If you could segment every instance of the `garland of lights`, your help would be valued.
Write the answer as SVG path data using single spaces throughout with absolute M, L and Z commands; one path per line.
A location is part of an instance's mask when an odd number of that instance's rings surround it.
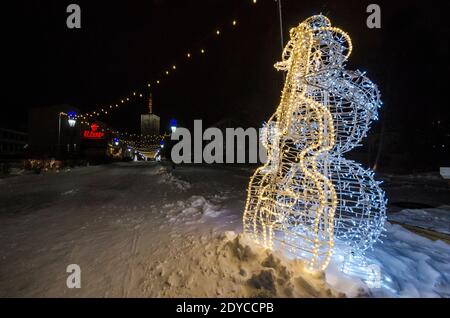
M 84 125 L 90 126 L 95 119 L 102 115 L 107 115 L 127 104 L 129 102 L 134 98 L 144 98 L 144 92 L 147 88 L 150 90 L 160 85 L 164 77 L 168 77 L 172 73 L 178 70 L 177 64 L 173 64 L 165 68 L 165 71 L 161 74 L 159 78 L 152 81 L 150 81 L 146 84 L 146 88 L 138 92 L 134 91 L 128 96 L 126 96 L 107 106 L 103 106 L 99 107 L 95 110 L 76 116 L 81 119 L 81 123 Z M 191 60 L 196 53 L 190 50 L 187 50 L 184 55 L 185 60 Z M 238 21 L 236 18 L 231 21 L 231 25 L 233 29 L 236 29 L 238 25 Z M 204 47 L 198 48 L 198 55 L 203 55 L 207 53 Z M 219 37 L 222 33 L 221 29 L 217 28 L 214 32 L 215 36 Z M 257 4 L 257 0 L 252 0 L 253 5 Z
M 335 245 L 349 247 L 352 255 L 361 255 L 376 242 L 384 229 L 386 200 L 378 182 L 373 179 L 373 172 L 363 169 L 359 164 L 343 158 L 343 154 L 356 147 L 366 135 L 372 121 L 377 119 L 377 110 L 381 105 L 379 90 L 361 71 L 344 71 L 345 63 L 352 51 L 351 39 L 345 32 L 332 26 L 326 17 L 320 15 L 309 18 L 290 31 L 290 40 L 284 50 L 282 61 L 275 65 L 276 69 L 288 71 L 279 107 L 265 126 L 261 135 L 263 145 L 268 150 L 268 162 L 256 170 L 250 181 L 247 200 L 243 217 L 244 231 L 267 248 L 278 247 L 297 257 L 306 260 L 310 270 L 324 270 L 330 262 Z
M 123 106 L 129 102 L 133 99 L 140 98 L 140 99 L 144 98 L 144 89 L 141 91 L 134 91 L 127 96 L 123 97 L 115 103 L 106 106 L 100 107 L 96 110 L 82 114 L 79 117 L 88 124 L 90 124 L 89 120 L 92 120 L 102 115 L 107 115 L 114 110 L 118 109 Z M 149 82 L 146 85 L 146 89 L 152 89 L 158 86 L 162 83 L 163 79 L 167 77 L 172 73 L 176 72 L 178 68 L 176 64 L 173 64 L 167 67 L 159 78 Z M 190 60 L 195 56 L 195 52 L 188 50 L 184 55 L 185 61 Z M 205 55 L 207 50 L 203 47 L 198 50 L 198 55 Z M 213 34 L 218 37 L 222 34 L 221 29 L 216 29 Z M 232 28 L 236 28 L 238 24 L 237 20 L 235 18 L 231 23 Z

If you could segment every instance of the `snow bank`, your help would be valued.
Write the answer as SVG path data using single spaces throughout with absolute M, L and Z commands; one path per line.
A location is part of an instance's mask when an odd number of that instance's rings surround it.
M 386 223 L 387 231 L 383 244 L 377 244 L 372 251 L 366 253 L 366 267 L 356 267 L 348 273 L 342 271 L 344 262 L 337 248 L 330 265 L 325 272 L 312 273 L 306 270 L 301 260 L 286 257 L 279 251 L 269 251 L 258 245 L 244 235 L 227 232 L 223 234 L 208 234 L 190 238 L 182 252 L 178 251 L 174 258 L 159 265 L 162 274 L 159 278 L 164 282 L 160 296 L 213 297 L 217 296 L 228 297 L 450 297 L 450 245 L 440 241 L 433 241 L 413 233 L 400 226 Z M 380 269 L 379 286 L 370 285 L 372 278 L 367 270 L 376 265 Z M 191 198 L 191 203 L 195 206 L 204 206 L 204 198 Z
M 163 206 L 167 218 L 169 218 L 169 222 L 178 223 L 184 222 L 188 224 L 196 221 L 199 222 L 203 222 L 207 220 L 204 218 L 215 218 L 224 212 L 220 207 L 220 205 L 217 205 L 206 199 L 202 196 L 192 196 L 186 201 L 178 201 L 175 203 L 170 203 Z
M 372 294 L 379 297 L 450 297 L 450 245 L 440 241 L 433 241 L 413 233 L 405 229 L 399 225 L 393 225 L 386 223 L 387 235 L 383 243 L 375 246 L 374 250 L 367 253 L 368 261 L 371 263 L 377 264 L 381 267 L 382 281 L 382 288 L 371 290 Z
M 423 173 L 405 174 L 401 175 L 397 174 L 386 174 L 388 173 L 381 174 L 382 177 L 387 179 L 391 179 L 396 178 L 394 179 L 413 180 L 419 180 L 419 181 L 423 180 L 436 181 L 440 181 L 443 179 L 439 172 L 429 172 L 427 173 Z
M 377 244 L 373 250 L 366 252 L 366 266 L 377 266 L 380 271 L 380 284 L 375 288 L 368 288 L 367 277 L 363 278 L 354 273 L 348 275 L 342 272 L 343 261 L 337 249 L 330 265 L 326 271 L 327 282 L 336 290 L 344 292 L 351 298 L 361 294 L 376 297 L 450 297 L 450 245 L 440 241 L 433 241 L 413 233 L 398 225 L 393 225 L 386 223 L 387 232 L 382 244 Z M 354 271 L 363 271 L 367 268 L 354 268 Z
M 157 176 L 158 178 L 157 183 L 160 184 L 165 184 L 163 185 L 169 184 L 182 191 L 185 191 L 191 188 L 191 184 L 189 182 L 181 180 L 172 175 L 165 167 L 161 166 L 158 169 L 152 170 L 152 174 Z
M 389 215 L 388 218 L 389 220 L 394 221 L 405 224 L 420 227 L 426 229 L 432 230 L 441 233 L 450 234 L 450 206 L 442 206 L 438 208 L 420 209 L 406 209 L 394 214 Z
M 144 290 L 160 290 L 156 296 L 165 297 L 303 297 L 344 297 L 342 293 L 336 292 L 326 283 L 324 273 L 312 275 L 306 271 L 301 260 L 288 260 L 279 254 L 267 250 L 257 245 L 243 235 L 237 235 L 233 232 L 226 232 L 222 234 L 211 233 L 197 238 L 186 239 L 182 251 L 176 250 L 172 251 L 173 256 L 157 264 L 153 267 L 149 276 L 144 284 Z

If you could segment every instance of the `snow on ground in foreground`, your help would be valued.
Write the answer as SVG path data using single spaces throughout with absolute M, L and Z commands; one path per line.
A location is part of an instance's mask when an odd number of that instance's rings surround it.
M 167 168 L 161 166 L 157 169 L 155 171 L 155 175 L 159 176 L 157 183 L 160 184 L 170 184 L 174 186 L 179 190 L 181 191 L 185 191 L 188 189 L 190 189 L 191 185 L 187 182 L 179 179 L 175 177 L 170 173 L 168 172 Z
M 381 288 L 371 288 L 360 278 L 347 275 L 338 270 L 343 265 L 338 250 L 326 272 L 313 274 L 306 272 L 301 261 L 285 258 L 279 251 L 272 252 L 263 249 L 240 233 L 247 186 L 251 170 L 231 167 L 180 166 L 173 170 L 168 167 L 155 164 L 128 163 L 75 169 L 65 173 L 51 173 L 40 175 L 27 175 L 0 180 L 0 296 L 5 297 L 238 297 L 354 297 L 358 296 L 381 297 L 450 297 L 450 246 L 440 241 L 431 241 L 395 225 L 388 224 L 384 244 L 377 244 L 373 251 L 367 252 L 367 263 L 380 265 L 382 281 Z M 73 290 L 66 289 L 66 267 L 70 264 L 79 264 L 82 271 L 82 288 Z
M 368 258 L 373 262 L 380 262 L 383 279 L 383 290 L 378 291 L 374 290 L 374 295 L 382 295 L 408 297 L 450 297 L 450 246 L 442 241 L 433 241 L 413 233 L 405 229 L 398 225 L 391 225 L 387 224 L 387 236 L 384 240 L 384 244 L 376 247 L 372 252 L 368 253 Z
M 186 201 L 178 201 L 164 205 L 164 207 L 167 211 L 166 218 L 168 218 L 170 223 L 179 223 L 190 224 L 198 222 L 204 223 L 208 220 L 202 217 L 218 217 L 223 211 L 220 210 L 220 206 L 216 205 L 202 196 L 193 196 Z
M 442 206 L 438 208 L 416 209 L 406 209 L 394 214 L 389 216 L 389 220 L 394 221 L 405 224 L 420 227 L 426 229 L 432 230 L 441 233 L 450 234 L 450 206 Z
M 329 285 L 325 282 L 323 272 L 313 276 L 306 272 L 301 261 L 285 259 L 281 254 L 269 251 L 257 245 L 245 236 L 236 234 L 232 232 L 225 232 L 221 234 L 204 234 L 198 239 L 188 238 L 184 240 L 183 247 L 187 254 L 179 254 L 178 251 L 169 252 L 171 257 L 153 267 L 151 273 L 144 284 L 144 289 L 150 293 L 155 290 L 159 291 L 157 296 L 168 297 L 278 297 L 336 297 L 345 295 L 331 289 Z
M 398 225 L 387 223 L 385 236 L 382 244 L 378 243 L 373 249 L 366 252 L 366 265 L 376 265 L 380 267 L 381 281 L 381 288 L 369 288 L 367 281 L 368 275 L 363 279 L 357 276 L 345 274 L 340 270 L 344 264 L 338 250 L 320 284 L 322 288 L 328 284 L 334 291 L 320 295 L 335 296 L 340 292 L 349 297 L 364 296 L 387 297 L 450 297 L 450 245 L 440 241 L 433 241 L 413 233 Z M 221 211 L 219 206 L 214 205 L 203 197 L 194 196 L 186 203 L 178 202 L 178 213 L 174 216 L 169 213 L 171 222 L 177 222 L 181 220 L 187 224 L 192 223 L 186 217 L 195 217 L 197 222 L 205 222 L 205 215 L 220 217 L 223 212 L 225 216 L 227 211 Z M 291 261 L 278 254 L 268 254 L 272 257 L 276 257 L 286 268 L 295 269 L 289 274 L 289 278 L 285 283 L 290 286 L 295 286 L 295 282 L 301 280 L 310 275 L 304 271 L 299 261 Z M 289 296 L 289 292 L 285 293 L 280 286 L 274 291 L 265 290 L 263 286 L 260 293 L 280 297 Z M 301 287 L 290 292 L 292 296 L 310 296 L 319 295 L 315 292 L 307 293 Z M 235 240 L 247 242 L 246 248 L 253 247 L 255 253 L 262 260 L 261 250 L 255 249 L 255 244 L 250 244 L 240 236 Z M 264 273 L 266 269 L 262 261 L 257 266 L 253 266 L 253 273 Z M 271 276 L 267 274 L 266 281 L 275 281 L 275 275 Z M 212 263 L 209 268 L 220 267 L 221 264 Z M 306 289 L 312 291 L 318 284 L 319 279 L 315 281 L 316 285 Z
M 381 281 L 381 288 L 369 288 L 362 280 L 355 277 L 351 278 L 337 269 L 342 267 L 342 259 L 337 254 L 327 270 L 327 281 L 336 289 L 346 291 L 347 296 L 356 296 L 358 291 L 376 297 L 450 297 L 450 245 L 440 241 L 433 241 L 413 233 L 400 226 L 387 223 L 386 227 L 387 231 L 382 243 L 377 243 L 373 250 L 366 251 L 366 259 L 367 265 L 376 265 L 380 267 Z
M 166 283 L 161 286 L 162 290 L 160 296 L 175 296 L 180 295 L 192 297 L 203 296 L 248 297 L 362 297 L 450 297 L 450 246 L 440 241 L 435 242 L 417 235 L 397 225 L 387 224 L 387 235 L 383 244 L 378 244 L 373 251 L 367 252 L 367 265 L 377 264 L 381 270 L 381 287 L 370 288 L 366 281 L 371 276 L 359 277 L 354 275 L 344 274 L 341 270 L 343 263 L 338 250 L 326 273 L 312 274 L 305 270 L 302 261 L 284 257 L 282 253 L 265 250 L 241 234 L 237 236 L 234 232 L 227 232 L 223 235 L 203 235 L 200 240 L 191 239 L 186 247 L 187 254 L 177 255 L 183 263 L 183 270 L 177 272 L 178 262 L 169 262 L 158 266 L 161 272 L 157 271 L 155 277 L 161 276 Z M 163 273 L 170 273 L 166 277 Z

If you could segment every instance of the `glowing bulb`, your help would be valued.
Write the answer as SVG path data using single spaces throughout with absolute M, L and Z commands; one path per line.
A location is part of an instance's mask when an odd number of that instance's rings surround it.
M 76 120 L 74 119 L 68 119 L 69 126 L 72 128 L 75 127 L 76 123 Z
M 187 58 L 190 58 L 191 56 L 191 54 L 189 53 L 187 53 Z
M 217 30 L 216 33 L 218 35 L 220 35 L 220 30 Z
M 232 23 L 233 26 L 236 26 L 237 25 L 237 21 L 235 20 L 233 20 Z
M 205 52 L 205 50 L 203 49 L 201 49 L 201 53 L 204 54 Z

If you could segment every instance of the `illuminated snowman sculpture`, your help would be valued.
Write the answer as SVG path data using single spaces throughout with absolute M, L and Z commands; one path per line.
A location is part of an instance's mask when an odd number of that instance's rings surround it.
M 376 242 L 384 229 L 386 200 L 378 182 L 373 179 L 373 172 L 362 168 L 359 164 L 343 158 L 343 154 L 357 146 L 366 134 L 372 121 L 377 119 L 377 111 L 381 104 L 379 90 L 361 71 L 344 71 L 344 64 L 350 55 L 352 48 L 350 37 L 340 29 L 331 26 L 329 19 L 320 15 L 311 17 L 290 31 L 290 40 L 284 50 L 282 60 L 274 66 L 279 70 L 287 71 L 285 84 L 282 94 L 280 105 L 264 127 L 261 138 L 268 153 L 268 162 L 256 170 L 250 181 L 247 200 L 243 218 L 244 232 L 267 248 L 281 248 L 294 256 L 305 260 L 310 270 L 324 270 L 329 264 L 335 244 L 345 247 L 351 255 L 361 255 Z

